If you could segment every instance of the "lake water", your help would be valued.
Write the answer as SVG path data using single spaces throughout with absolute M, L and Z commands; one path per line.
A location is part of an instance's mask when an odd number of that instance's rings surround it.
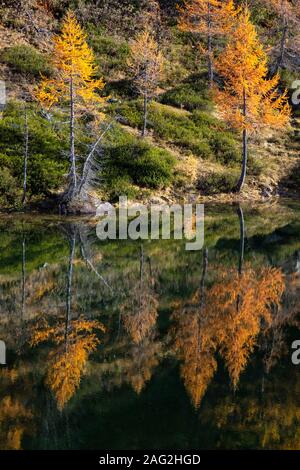
M 300 366 L 292 364 L 292 342 L 300 338 L 299 324 L 300 300 L 300 206 L 291 202 L 239 208 L 233 206 L 206 206 L 205 211 L 205 246 L 201 251 L 187 252 L 184 241 L 98 241 L 93 221 L 17 215 L 0 216 L 0 338 L 6 345 L 6 366 L 0 365 L 0 449 L 246 449 L 265 448 L 300 449 Z

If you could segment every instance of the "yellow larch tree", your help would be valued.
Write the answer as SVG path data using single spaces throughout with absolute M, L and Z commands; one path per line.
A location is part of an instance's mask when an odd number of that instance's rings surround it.
M 69 110 L 70 128 L 69 132 L 70 138 L 69 156 L 70 162 L 68 194 L 70 200 L 76 193 L 79 186 L 78 181 L 78 167 L 75 150 L 75 129 L 77 117 L 88 111 L 98 118 L 101 116 L 101 110 L 106 100 L 97 93 L 104 89 L 104 82 L 102 78 L 96 80 L 95 76 L 98 70 L 95 64 L 95 60 L 93 52 L 89 47 L 86 40 L 86 36 L 76 19 L 74 13 L 69 11 L 63 21 L 61 34 L 53 38 L 53 49 L 52 62 L 55 72 L 55 76 L 50 78 L 42 78 L 41 82 L 36 90 L 35 95 L 41 105 L 49 109 L 58 104 L 67 105 Z
M 284 65 L 284 61 L 286 53 L 286 49 L 290 38 L 297 35 L 300 25 L 300 0 L 263 0 L 267 7 L 272 9 L 280 19 L 280 40 L 279 51 L 276 62 L 275 67 L 275 73 Z
M 137 35 L 130 45 L 130 55 L 127 63 L 134 81 L 135 86 L 138 92 L 142 97 L 144 102 L 143 117 L 142 138 L 146 135 L 147 131 L 148 109 L 149 100 L 154 97 L 158 89 L 158 85 L 163 75 L 164 65 L 164 58 L 157 40 L 154 33 L 151 29 L 151 27 L 146 27 L 143 31 Z
M 290 115 L 290 108 L 287 98 L 287 93 L 280 94 L 278 90 L 279 76 L 268 79 L 268 69 L 267 56 L 259 40 L 255 27 L 251 22 L 249 10 L 246 6 L 240 15 L 235 29 L 227 46 L 218 59 L 216 66 L 218 72 L 224 80 L 223 90 L 216 90 L 215 99 L 220 113 L 232 128 L 243 132 L 243 154 L 241 175 L 236 190 L 240 191 L 244 184 L 247 170 L 248 140 L 249 135 L 260 130 L 264 127 L 283 128 L 289 123 Z
M 200 48 L 206 54 L 208 71 L 209 86 L 212 87 L 214 78 L 214 55 L 213 51 L 214 47 L 213 42 L 216 37 L 226 36 L 231 30 L 238 12 L 238 11 L 235 7 L 233 0 L 186 0 L 183 7 L 177 7 L 180 13 L 179 24 L 179 28 L 183 31 L 189 31 L 205 37 L 206 48 Z

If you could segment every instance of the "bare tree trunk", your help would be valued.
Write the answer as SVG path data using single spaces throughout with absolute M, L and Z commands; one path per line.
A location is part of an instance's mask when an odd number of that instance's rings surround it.
M 205 283 L 208 265 L 208 249 L 206 248 L 204 248 L 203 257 L 203 262 L 202 275 L 200 285 L 200 295 L 201 297 L 200 302 L 200 306 L 201 310 L 203 310 L 205 305 Z
M 279 69 L 283 66 L 284 57 L 285 53 L 286 39 L 287 41 L 288 26 L 286 22 L 285 20 L 283 26 L 281 39 L 280 48 L 280 53 L 276 63 L 275 72 L 276 73 L 278 73 Z
M 26 240 L 24 232 L 23 231 L 22 248 L 22 301 L 21 316 L 21 320 L 23 321 L 25 313 L 25 309 L 26 289 Z
M 74 90 L 74 86 L 73 79 L 71 76 L 70 83 L 70 177 L 69 194 L 70 198 L 75 194 L 77 187 L 76 161 L 75 152 L 75 115 Z
M 27 191 L 27 169 L 28 161 L 29 141 L 28 121 L 28 117 L 26 105 L 25 104 L 24 113 L 24 149 L 23 170 L 23 187 L 22 206 L 24 207 L 26 203 Z
M 237 192 L 240 192 L 244 185 L 247 171 L 248 149 L 248 134 L 247 129 L 243 129 L 243 151 L 242 168 L 241 175 L 238 183 L 236 188 Z M 247 114 L 247 107 L 246 92 L 244 89 L 243 98 L 243 114 L 245 118 Z
M 67 280 L 66 303 L 66 311 L 65 334 L 65 344 L 67 349 L 67 344 L 69 328 L 70 327 L 71 315 L 72 293 L 73 268 L 74 262 L 75 251 L 76 243 L 76 235 L 74 232 L 70 241 L 70 247 L 69 264 Z
M 207 19 L 208 35 L 207 39 L 208 69 L 208 74 L 209 88 L 212 88 L 213 84 L 214 76 L 213 66 L 212 53 L 212 28 L 211 9 L 211 5 L 209 1 L 208 4 L 208 14 Z
M 140 306 L 139 313 L 141 313 L 142 304 L 143 288 L 144 267 L 144 248 L 142 244 L 141 243 L 140 250 L 140 293 L 139 302 Z
M 240 244 L 239 261 L 238 272 L 240 277 L 242 276 L 244 259 L 245 239 L 245 227 L 243 211 L 241 207 L 239 205 L 237 212 L 239 218 L 240 230 Z M 239 293 L 237 297 L 236 307 L 236 311 L 239 312 L 242 299 L 242 297 L 240 293 Z
M 148 95 L 147 91 L 145 91 L 144 96 L 144 117 L 143 122 L 142 137 L 145 137 L 147 133 L 147 128 L 148 110 Z
M 243 211 L 241 207 L 239 206 L 237 211 L 239 219 L 240 227 L 240 245 L 239 264 L 239 274 L 241 275 L 242 273 L 244 260 L 245 244 L 245 225 Z

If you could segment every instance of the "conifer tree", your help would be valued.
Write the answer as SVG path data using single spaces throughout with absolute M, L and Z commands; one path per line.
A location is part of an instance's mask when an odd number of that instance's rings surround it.
M 207 57 L 208 77 L 210 87 L 212 87 L 214 76 L 214 59 L 213 42 L 214 38 L 227 35 L 230 31 L 235 20 L 238 11 L 236 9 L 233 0 L 187 0 L 182 8 L 179 8 L 180 15 L 179 28 L 184 31 L 189 31 L 205 37 L 206 43 L 206 48 L 203 49 Z
M 53 40 L 54 48 L 52 60 L 53 66 L 56 73 L 54 78 L 43 78 L 36 92 L 36 96 L 41 105 L 49 109 L 58 104 L 67 104 L 69 111 L 70 126 L 69 133 L 70 138 L 69 155 L 70 163 L 68 193 L 68 198 L 71 199 L 75 195 L 78 188 L 78 167 L 75 150 L 75 133 L 76 119 L 88 110 L 98 118 L 101 116 L 100 109 L 103 105 L 105 101 L 97 92 L 104 88 L 104 83 L 102 78 L 98 79 L 94 78 L 97 71 L 93 52 L 89 47 L 86 40 L 86 36 L 76 19 L 73 13 L 69 11 L 64 19 L 60 36 L 55 36 Z
M 251 22 L 248 8 L 246 7 L 239 17 L 237 27 L 233 32 L 230 41 L 218 60 L 217 65 L 217 70 L 224 80 L 224 86 L 222 90 L 216 91 L 215 97 L 221 114 L 231 127 L 241 131 L 243 135 L 243 154 L 241 175 L 236 190 L 240 191 L 244 185 L 247 167 L 248 147 L 248 136 L 264 127 L 282 128 L 288 124 L 290 117 L 290 108 L 287 101 L 286 92 L 280 95 L 278 91 L 279 75 L 274 76 L 271 80 L 267 78 L 268 72 L 267 57 L 259 40 L 254 26 Z

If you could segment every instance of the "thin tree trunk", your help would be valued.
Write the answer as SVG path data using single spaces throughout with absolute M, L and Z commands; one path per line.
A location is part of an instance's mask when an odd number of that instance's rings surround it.
M 147 128 L 148 110 L 148 95 L 147 90 L 144 94 L 144 117 L 143 122 L 142 137 L 145 137 L 147 133 Z
M 25 308 L 26 288 L 26 240 L 25 235 L 23 232 L 22 247 L 22 301 L 21 316 L 21 320 L 23 321 L 25 313 Z
M 248 134 L 247 129 L 243 129 L 243 151 L 242 168 L 241 175 L 238 183 L 236 188 L 237 192 L 240 192 L 244 185 L 247 171 L 248 149 Z M 244 89 L 243 104 L 243 116 L 246 117 L 247 115 L 247 107 L 246 92 Z
M 72 294 L 73 267 L 74 261 L 76 241 L 76 236 L 74 232 L 70 241 L 70 247 L 69 264 L 67 281 L 66 304 L 66 311 L 65 334 L 65 343 L 67 349 L 67 344 L 69 328 L 71 319 Z
M 140 291 L 139 304 L 140 306 L 139 313 L 141 313 L 142 304 L 143 288 L 144 267 L 144 249 L 142 244 L 141 243 L 140 250 Z
M 205 283 L 207 271 L 208 263 L 208 249 L 206 248 L 204 248 L 203 257 L 203 264 L 201 281 L 200 286 L 200 298 L 201 296 L 200 304 L 201 310 L 203 310 L 205 303 L 205 294 L 204 296 L 205 288 Z
M 239 218 L 240 230 L 240 244 L 239 261 L 238 272 L 240 277 L 242 276 L 244 260 L 245 240 L 245 227 L 243 211 L 241 207 L 239 205 L 237 212 Z M 238 313 L 239 311 L 242 298 L 240 292 L 237 297 L 237 303 L 236 307 Z
M 73 79 L 71 76 L 70 83 L 70 179 L 69 196 L 71 197 L 75 194 L 77 187 L 76 162 L 75 151 L 75 112 L 74 105 L 75 107 L 74 98 L 74 86 Z
M 239 206 L 237 211 L 239 219 L 240 227 L 240 245 L 239 264 L 239 274 L 241 275 L 242 273 L 244 260 L 245 242 L 245 225 L 243 211 L 241 207 Z
M 208 74 L 209 88 L 212 88 L 213 84 L 214 76 L 213 66 L 212 53 L 212 28 L 211 9 L 211 5 L 209 1 L 208 3 L 208 13 L 207 22 L 208 32 L 207 43 L 207 47 L 208 53 L 207 51 L 208 57 Z
M 287 38 L 288 26 L 286 22 L 287 21 L 285 21 L 283 26 L 281 39 L 280 48 L 280 54 L 276 63 L 275 73 L 278 73 L 279 70 L 283 65 L 285 50 L 286 42 Z
M 25 104 L 24 113 L 24 149 L 23 170 L 23 187 L 22 206 L 24 207 L 26 203 L 27 191 L 27 169 L 28 161 L 29 141 L 28 120 L 27 109 Z

